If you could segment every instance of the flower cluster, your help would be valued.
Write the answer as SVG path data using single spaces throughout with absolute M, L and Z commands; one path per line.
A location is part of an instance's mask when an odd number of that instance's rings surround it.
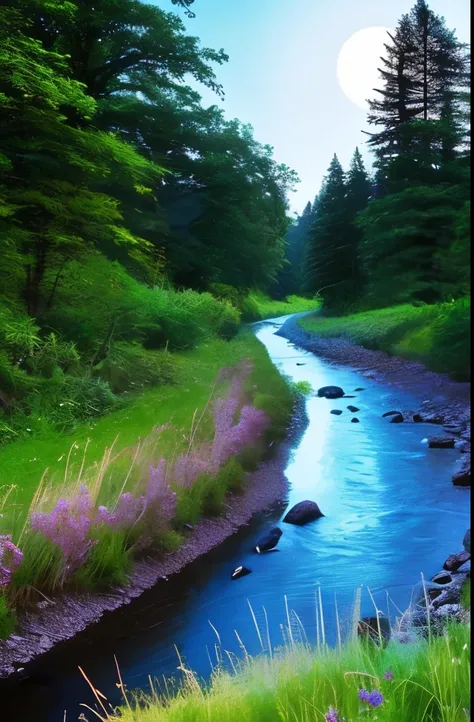
M 373 691 L 369 693 L 366 689 L 361 689 L 359 692 L 359 699 L 364 702 L 373 707 L 378 707 L 383 703 L 384 699 L 382 693 L 376 690 L 371 690 Z
M 337 711 L 331 706 L 330 706 L 328 711 L 325 715 L 325 722 L 339 722 L 339 715 Z
M 34 512 L 31 517 L 31 525 L 33 530 L 40 533 L 61 549 L 65 562 L 65 570 L 69 572 L 75 571 L 84 561 L 93 543 L 89 538 L 89 532 L 91 524 L 90 512 L 92 508 L 92 504 L 89 492 L 86 486 L 82 485 L 79 492 L 69 501 L 61 497 L 51 512 Z
M 383 679 L 390 682 L 393 681 L 394 675 L 393 677 L 393 673 L 391 669 L 388 669 L 383 675 Z
M 12 575 L 20 566 L 23 558 L 23 554 L 19 548 L 11 541 L 11 535 L 0 535 L 0 590 L 6 587 L 10 584 Z
M 104 522 L 114 529 L 122 530 L 133 526 L 143 512 L 146 506 L 146 502 L 143 496 L 136 498 L 130 492 L 126 492 L 119 497 L 115 510 L 111 512 L 104 506 L 98 506 L 97 515 L 94 521 L 97 523 Z
M 155 522 L 165 523 L 169 523 L 174 516 L 176 509 L 177 502 L 176 493 L 172 491 L 167 476 L 165 459 L 161 459 L 156 467 L 149 465 L 149 473 L 147 486 L 144 499 L 146 507 L 148 513 L 151 513 Z

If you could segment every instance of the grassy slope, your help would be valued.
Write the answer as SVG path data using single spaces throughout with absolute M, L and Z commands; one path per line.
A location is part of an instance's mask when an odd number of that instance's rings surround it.
M 14 485 L 18 487 L 8 501 L 17 505 L 23 511 L 30 503 L 44 470 L 49 467 L 48 478 L 59 483 L 64 479 L 68 453 L 74 443 L 70 457 L 68 480 L 82 461 L 87 440 L 91 440 L 87 448 L 86 467 L 100 460 L 106 448 L 118 437 L 114 447 L 114 453 L 131 446 L 151 432 L 153 427 L 168 423 L 188 434 L 195 411 L 204 407 L 212 391 L 216 376 L 221 367 L 231 365 L 246 357 L 251 358 L 255 363 L 254 380 L 260 394 L 279 395 L 285 383 L 271 362 L 263 345 L 249 332 L 241 332 L 237 338 L 230 342 L 215 340 L 202 344 L 195 350 L 174 355 L 175 362 L 178 366 L 178 381 L 176 385 L 159 387 L 135 397 L 125 408 L 98 419 L 94 423 L 80 426 L 70 435 L 53 434 L 20 440 L 0 449 L 0 477 L 2 486 Z M 164 438 L 169 449 L 159 449 L 166 455 L 176 450 L 176 433 Z
M 242 309 L 242 320 L 248 322 L 252 322 L 286 315 L 300 312 L 316 310 L 319 305 L 319 301 L 315 299 L 310 299 L 297 296 L 290 296 L 284 301 L 276 301 L 267 296 L 263 293 L 258 291 L 253 291 L 247 298 Z
M 141 699 L 138 708 L 133 705 L 122 708 L 120 718 L 111 718 L 125 722 L 276 722 L 323 722 L 330 706 L 339 711 L 338 721 L 355 722 L 376 719 L 380 722 L 466 722 L 470 706 L 469 679 L 470 672 L 469 631 L 468 625 L 452 623 L 444 636 L 406 644 L 392 642 L 384 649 L 352 641 L 340 649 L 313 651 L 307 649 L 289 648 L 270 659 L 261 657 L 243 664 L 235 677 L 222 673 L 216 675 L 209 691 L 202 689 L 192 680 L 164 707 L 157 694 Z M 359 701 L 358 693 L 361 688 L 381 691 L 385 700 L 379 708 L 373 709 Z M 384 680 L 383 675 L 390 668 L 393 673 L 393 681 Z
M 415 307 L 407 304 L 394 307 L 357 313 L 341 317 L 335 317 L 315 315 L 303 318 L 298 321 L 299 325 L 306 330 L 327 337 L 346 336 L 356 343 L 371 349 L 376 349 L 413 360 L 421 361 L 433 370 L 450 373 L 459 380 L 469 379 L 469 307 L 464 300 L 454 304 L 449 304 Z

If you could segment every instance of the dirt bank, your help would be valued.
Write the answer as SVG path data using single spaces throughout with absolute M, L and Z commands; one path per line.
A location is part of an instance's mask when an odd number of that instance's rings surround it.
M 110 612 L 130 602 L 162 579 L 178 573 L 188 564 L 217 546 L 233 534 L 241 527 L 247 525 L 254 514 L 266 510 L 274 504 L 285 499 L 288 491 L 288 483 L 285 472 L 291 452 L 307 425 L 307 419 L 304 409 L 304 400 L 300 399 L 296 406 L 286 440 L 279 447 L 271 460 L 263 463 L 257 471 L 248 475 L 245 494 L 238 496 L 229 496 L 226 501 L 227 511 L 224 516 L 214 519 L 203 519 L 189 533 L 184 543 L 178 550 L 159 559 L 147 558 L 136 564 L 127 587 L 111 589 L 108 593 L 73 593 L 60 595 L 50 602 L 46 600 L 39 602 L 35 611 L 24 615 L 19 620 L 18 631 L 7 640 L 0 643 L 0 678 L 5 678 L 18 672 L 28 663 L 60 642 L 70 639 L 90 625 L 99 621 L 105 612 Z

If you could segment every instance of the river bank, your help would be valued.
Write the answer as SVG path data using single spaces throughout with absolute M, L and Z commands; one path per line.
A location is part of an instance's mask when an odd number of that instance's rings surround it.
M 148 556 L 136 564 L 127 586 L 116 588 L 104 593 L 67 593 L 50 600 L 45 599 L 37 604 L 37 611 L 24 614 L 19 621 L 18 630 L 9 639 L 0 642 L 0 679 L 24 671 L 24 666 L 59 643 L 72 638 L 92 624 L 98 622 L 103 615 L 127 604 L 160 581 L 178 573 L 187 565 L 209 552 L 248 523 L 254 515 L 285 499 L 288 489 L 288 482 L 284 472 L 292 450 L 305 428 L 307 421 L 304 409 L 304 399 L 298 397 L 286 440 L 279 444 L 273 458 L 261 464 L 258 470 L 247 475 L 244 494 L 239 495 L 231 494 L 225 499 L 226 514 L 214 519 L 203 519 L 192 529 L 188 530 L 184 544 L 177 550 L 158 558 Z
M 470 457 L 470 383 L 453 381 L 448 375 L 430 371 L 423 364 L 411 361 L 379 351 L 368 349 L 353 343 L 345 337 L 322 337 L 309 332 L 301 327 L 298 322 L 305 314 L 298 314 L 286 320 L 276 334 L 288 340 L 294 345 L 338 365 L 351 367 L 367 378 L 408 392 L 419 401 L 418 407 L 413 409 L 401 409 L 406 421 L 412 421 L 414 415 L 418 414 L 424 421 L 442 425 L 451 426 L 450 433 L 458 437 L 466 454 L 466 459 Z M 384 408 L 381 413 L 388 410 Z

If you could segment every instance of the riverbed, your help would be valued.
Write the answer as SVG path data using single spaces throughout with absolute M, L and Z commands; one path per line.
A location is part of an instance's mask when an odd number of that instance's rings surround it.
M 275 334 L 286 318 L 255 324 L 255 331 L 279 369 L 295 382 L 306 381 L 314 388 L 337 384 L 353 399 L 326 400 L 309 393 L 305 404 L 309 425 L 294 449 L 286 471 L 289 484 L 288 498 L 275 508 L 254 518 L 251 524 L 177 575 L 149 590 L 126 607 L 104 616 L 97 625 L 49 652 L 32 665 L 29 677 L 12 685 L 7 693 L 16 717 L 2 715 L 2 719 L 34 719 L 43 722 L 57 722 L 79 718 L 81 701 L 93 705 L 93 697 L 77 671 L 78 664 L 113 704 L 119 703 L 114 658 L 116 654 L 127 688 L 148 688 L 149 677 L 179 676 L 176 647 L 187 666 L 206 679 L 216 663 L 216 644 L 240 656 L 242 652 L 236 633 L 249 654 L 283 642 L 282 626 L 288 625 L 287 607 L 294 636 L 316 641 L 316 595 L 321 591 L 327 640 L 333 643 L 336 631 L 336 602 L 343 629 L 348 627 L 356 588 L 362 587 L 362 616 L 374 616 L 369 589 L 378 607 L 393 618 L 407 605 L 422 572 L 427 579 L 440 569 L 445 557 L 461 548 L 461 540 L 469 524 L 469 490 L 452 486 L 451 477 L 458 450 L 429 449 L 423 440 L 434 432 L 432 424 L 392 424 L 381 414 L 392 409 L 417 408 L 423 400 L 401 390 L 367 378 L 351 368 L 330 363 L 300 349 Z M 325 516 L 304 528 L 280 523 L 286 507 L 304 499 L 316 500 Z M 276 551 L 257 556 L 251 549 L 263 531 L 278 523 L 284 531 Z M 240 564 L 252 569 L 251 575 L 232 581 L 231 572 Z M 346 408 L 351 404 L 360 409 L 354 414 Z M 336 409 L 344 412 L 339 416 L 329 413 Z

